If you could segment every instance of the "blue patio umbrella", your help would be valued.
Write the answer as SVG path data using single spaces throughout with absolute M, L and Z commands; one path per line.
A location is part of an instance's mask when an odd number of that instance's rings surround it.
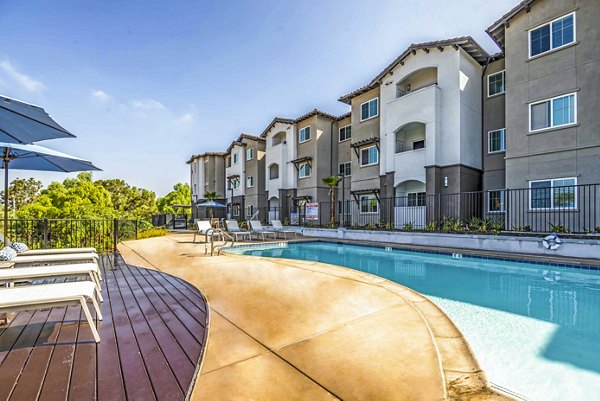
M 37 106 L 1 95 L 0 96 L 0 142 L 11 143 L 20 143 L 25 144 L 44 140 L 62 138 L 74 138 L 75 136 L 54 121 L 42 107 Z
M 196 205 L 196 206 L 201 207 L 213 207 L 222 208 L 226 208 L 226 206 L 220 203 L 213 201 L 208 201 L 201 203 Z
M 1 167 L 5 170 L 4 211 L 4 238 L 8 239 L 7 233 L 8 223 L 8 173 L 9 169 L 66 172 L 89 171 L 99 171 L 100 169 L 95 166 L 89 161 L 41 146 L 35 145 L 4 143 L 0 143 L 0 148 L 2 155 L 3 162 Z

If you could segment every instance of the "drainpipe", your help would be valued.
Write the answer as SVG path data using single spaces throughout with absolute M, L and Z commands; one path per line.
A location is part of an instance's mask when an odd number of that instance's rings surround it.
M 488 56 L 484 67 L 482 72 L 481 83 L 482 90 L 481 95 L 481 131 L 480 135 L 482 135 L 482 155 L 481 159 L 482 165 L 482 170 L 484 173 L 484 168 L 485 148 L 486 150 L 485 143 L 484 127 L 485 129 L 484 120 L 485 115 L 484 110 L 484 106 L 487 88 L 486 90 L 485 85 L 485 75 L 491 59 L 492 58 Z M 483 174 L 482 172 L 481 185 L 482 185 L 481 189 L 483 190 Z

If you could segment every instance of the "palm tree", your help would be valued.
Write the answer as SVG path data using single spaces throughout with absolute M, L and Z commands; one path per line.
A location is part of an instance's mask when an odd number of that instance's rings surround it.
M 335 175 L 337 176 L 331 176 L 322 178 L 322 182 L 329 187 L 330 212 L 330 224 L 332 227 L 335 223 L 335 195 L 336 189 L 338 185 L 341 181 L 343 177 Z
M 207 191 L 206 193 L 205 191 L 204 197 L 205 201 L 215 201 L 215 200 L 220 198 L 220 196 L 217 192 L 211 191 Z M 210 213 L 210 218 L 211 220 L 214 216 L 213 215 L 213 207 L 210 207 L 209 211 Z

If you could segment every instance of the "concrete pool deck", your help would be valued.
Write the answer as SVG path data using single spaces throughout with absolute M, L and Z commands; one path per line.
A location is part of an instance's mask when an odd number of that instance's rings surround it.
M 125 242 L 118 247 L 128 264 L 161 270 L 190 282 L 204 293 L 211 308 L 208 347 L 191 399 L 200 400 L 484 400 L 509 399 L 489 389 L 486 379 L 465 339 L 443 312 L 420 294 L 382 278 L 342 267 L 313 262 L 234 255 L 204 256 L 204 244 L 192 242 L 192 234 L 178 234 L 157 238 Z

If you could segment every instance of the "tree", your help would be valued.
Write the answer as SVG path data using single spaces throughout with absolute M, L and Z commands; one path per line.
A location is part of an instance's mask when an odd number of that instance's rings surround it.
M 152 191 L 129 185 L 124 180 L 118 179 L 110 179 L 108 180 L 98 180 L 94 184 L 104 187 L 110 194 L 114 209 L 118 218 L 122 219 L 149 220 L 153 214 L 156 214 L 158 210 L 156 204 L 156 194 Z
M 207 201 L 215 201 L 215 200 L 220 198 L 220 196 L 217 192 L 211 191 L 207 191 L 204 195 L 204 199 Z M 210 214 L 210 215 L 211 220 L 214 216 L 214 212 L 213 207 L 211 207 L 209 208 Z
M 31 204 L 39 196 L 42 185 L 42 183 L 32 177 L 27 179 L 14 179 L 9 185 L 8 193 L 9 207 L 18 210 L 27 205 Z M 4 200 L 4 191 L 0 191 L 0 198 Z
M 170 213 L 175 214 L 175 209 L 170 205 L 191 205 L 191 189 L 189 184 L 178 183 L 173 186 L 173 190 L 163 197 L 158 199 L 156 203 L 157 203 L 158 211 L 161 213 Z M 185 208 L 184 211 L 187 215 L 191 213 L 191 208 Z
M 330 176 L 322 178 L 323 184 L 327 185 L 329 189 L 330 213 L 330 223 L 332 226 L 335 225 L 335 194 L 337 186 L 341 182 L 342 178 L 341 176 Z

